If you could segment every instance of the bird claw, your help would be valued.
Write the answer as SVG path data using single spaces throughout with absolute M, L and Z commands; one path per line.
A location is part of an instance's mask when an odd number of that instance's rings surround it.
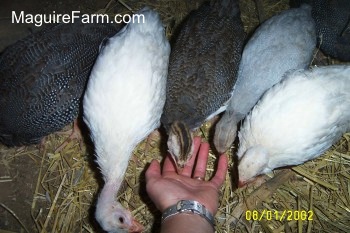
M 56 147 L 55 153 L 58 153 L 62 151 L 73 139 L 77 139 L 79 141 L 79 145 L 81 149 L 83 145 L 83 143 L 81 133 L 80 129 L 79 129 L 77 120 L 74 120 L 73 124 L 73 128 L 71 133 L 69 137 L 57 148 Z

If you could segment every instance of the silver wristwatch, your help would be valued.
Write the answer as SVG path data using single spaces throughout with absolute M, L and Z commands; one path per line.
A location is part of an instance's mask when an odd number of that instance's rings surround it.
M 181 200 L 176 204 L 167 208 L 164 212 L 163 212 L 161 220 L 162 222 L 166 219 L 177 214 L 182 213 L 190 213 L 197 214 L 204 218 L 214 227 L 214 217 L 205 207 L 205 206 L 196 201 L 192 200 Z

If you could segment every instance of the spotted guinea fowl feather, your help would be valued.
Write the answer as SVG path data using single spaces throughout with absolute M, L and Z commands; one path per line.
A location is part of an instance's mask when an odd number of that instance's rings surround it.
M 73 24 L 59 24 L 48 27 L 21 40 L 5 49 L 0 58 L 0 141 L 8 145 L 16 145 L 36 143 L 44 136 L 60 129 L 75 119 L 78 115 L 81 97 L 92 66 L 97 56 L 99 45 L 104 38 L 117 31 L 116 27 L 106 24 L 84 24 L 77 22 Z

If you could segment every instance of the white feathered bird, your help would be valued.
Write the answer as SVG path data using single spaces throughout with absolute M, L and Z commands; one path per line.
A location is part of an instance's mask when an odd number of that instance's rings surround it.
M 350 130 L 350 66 L 330 66 L 309 70 L 299 70 L 289 73 L 286 79 L 273 87 L 265 94 L 245 120 L 238 135 L 240 144 L 237 154 L 240 161 L 238 167 L 239 187 L 250 181 L 256 176 L 269 172 L 278 167 L 300 164 L 317 157 L 325 151 L 333 144 L 346 132 Z
M 134 220 L 129 211 L 122 207 L 120 203 L 114 199 L 120 187 L 134 147 L 160 124 L 160 118 L 165 100 L 166 79 L 170 50 L 170 46 L 165 36 L 164 29 L 158 13 L 146 7 L 137 13 L 144 15 L 144 22 L 136 23 L 130 23 L 114 36 L 108 40 L 106 45 L 102 49 L 93 68 L 84 97 L 84 119 L 90 129 L 92 139 L 94 143 L 98 162 L 105 182 L 104 186 L 98 198 L 95 215 L 102 228 L 109 232 L 139 232 L 143 227 Z

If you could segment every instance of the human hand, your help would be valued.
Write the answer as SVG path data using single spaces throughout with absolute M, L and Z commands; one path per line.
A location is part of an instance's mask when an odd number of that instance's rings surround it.
M 214 216 L 217 211 L 218 203 L 219 189 L 224 182 L 227 170 L 228 163 L 228 159 L 226 155 L 221 155 L 219 159 L 217 170 L 214 177 L 209 181 L 200 180 L 198 177 L 205 178 L 207 164 L 209 152 L 209 143 L 201 143 L 201 137 L 195 137 L 194 142 L 194 155 L 184 168 L 180 174 L 177 173 L 176 168 L 169 155 L 165 159 L 162 171 L 161 170 L 159 162 L 157 160 L 153 160 L 146 172 L 146 188 L 150 197 L 158 209 L 162 212 L 167 208 L 175 204 L 181 200 L 194 200 L 204 205 Z

